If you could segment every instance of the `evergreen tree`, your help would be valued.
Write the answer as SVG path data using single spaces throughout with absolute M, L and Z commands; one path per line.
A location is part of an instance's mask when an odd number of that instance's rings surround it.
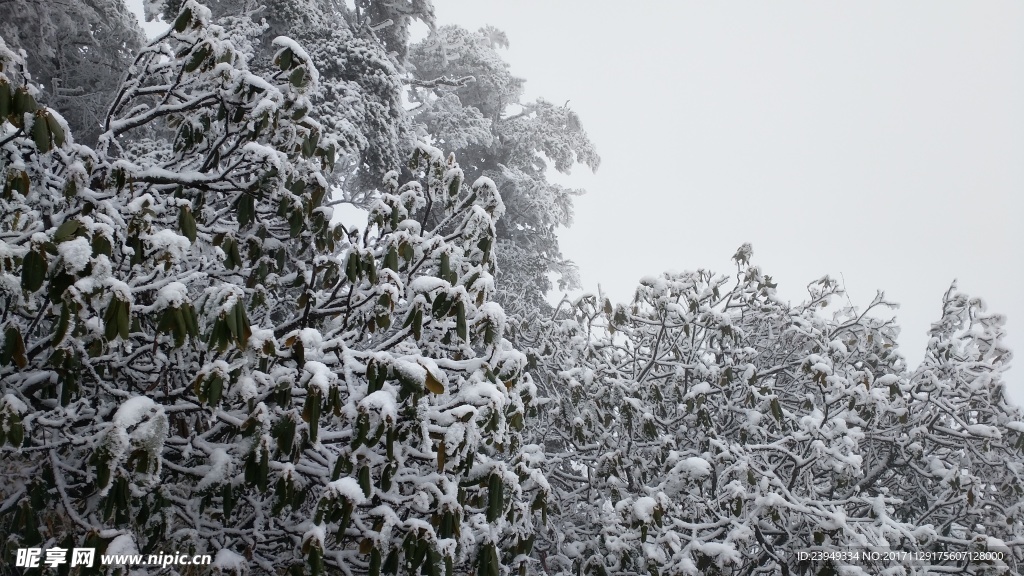
M 416 20 L 434 26 L 433 6 L 428 0 L 410 0 L 396 1 L 360 0 L 351 4 L 336 0 L 212 0 L 209 5 L 215 17 L 243 21 L 254 30 L 251 38 L 255 53 L 268 63 L 276 50 L 271 41 L 282 34 L 303 44 L 320 74 L 319 81 L 309 97 L 319 112 L 319 119 L 338 140 L 338 165 L 330 177 L 332 196 L 339 202 L 348 202 L 367 209 L 374 200 L 374 192 L 386 172 L 405 163 L 411 153 L 415 139 L 401 98 L 406 88 L 404 77 L 410 25 Z M 157 0 L 148 4 L 147 16 L 154 18 L 162 14 L 170 21 L 177 12 L 181 0 Z M 265 64 L 256 62 L 257 69 Z
M 97 150 L 75 143 L 59 114 L 37 104 L 18 57 L 0 41 L 0 157 L 4 186 L 0 201 L 0 296 L 3 300 L 0 351 L 0 521 L 5 561 L 20 547 L 93 547 L 99 551 L 213 553 L 215 567 L 225 573 L 293 574 L 341 570 L 353 573 L 496 574 L 526 562 L 536 510 L 543 511 L 547 484 L 534 466 L 536 450 L 520 442 L 524 411 L 534 393 L 523 356 L 503 338 L 504 312 L 494 303 L 489 244 L 504 206 L 493 183 L 482 178 L 468 188 L 456 163 L 429 146 L 416 147 L 409 182 L 390 171 L 363 231 L 333 225 L 325 202 L 335 143 L 310 102 L 319 78 L 311 58 L 297 42 L 279 36 L 271 70 L 260 74 L 249 67 L 251 28 L 218 25 L 205 7 L 187 0 L 169 31 L 141 50 L 115 101 Z M 425 226 L 421 214 L 428 201 L 444 207 L 444 220 Z
M 456 158 L 470 176 L 484 175 L 495 181 L 507 205 L 507 217 L 499 224 L 497 249 L 499 299 L 510 311 L 516 334 L 527 327 L 536 311 L 550 312 L 546 297 L 553 286 L 549 275 L 558 277 L 559 288 L 578 287 L 578 273 L 574 265 L 561 255 L 557 235 L 558 228 L 572 224 L 573 197 L 583 192 L 549 182 L 546 175 L 549 167 L 567 174 L 577 163 L 596 171 L 600 160 L 578 117 L 571 109 L 542 100 L 522 102 L 524 80 L 513 76 L 498 50 L 509 45 L 503 32 L 490 27 L 474 32 L 455 26 L 441 26 L 434 34 L 412 48 L 409 57 L 419 82 L 413 82 L 416 119 L 424 124 L 426 132 L 442 145 L 456 149 Z
M 102 123 L 115 92 L 144 39 L 135 17 L 127 8 L 123 0 L 64 1 L 60 0 L 7 0 L 0 5 L 0 37 L 5 38 L 10 50 L 24 50 L 27 55 L 26 63 L 39 89 L 36 98 L 61 114 L 74 130 L 78 141 L 93 146 L 101 132 Z

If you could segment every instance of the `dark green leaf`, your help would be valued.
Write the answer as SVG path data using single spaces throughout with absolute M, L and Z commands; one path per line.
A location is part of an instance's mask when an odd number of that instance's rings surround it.
M 193 72 L 199 68 L 208 58 L 212 54 L 212 50 L 208 44 L 203 44 L 198 50 L 194 51 L 191 57 L 184 67 L 186 72 Z
M 9 365 L 13 363 L 17 368 L 24 368 L 27 364 L 26 352 L 24 341 L 20 332 L 16 327 L 12 326 L 6 329 L 4 337 L 4 342 L 3 347 L 0 351 L 0 365 Z
M 372 486 L 369 466 L 364 465 L 360 469 L 358 475 L 358 481 L 365 497 L 369 498 L 372 492 Z
M 22 277 L 22 287 L 29 292 L 35 292 L 41 287 L 48 268 L 44 253 L 34 250 L 32 250 L 26 254 L 23 262 Z
M 66 136 L 64 130 L 54 116 L 49 113 L 45 115 L 47 126 L 55 144 L 59 147 L 64 145 Z
M 10 84 L 6 79 L 0 79 L 0 122 L 3 122 L 6 117 L 11 114 L 13 106 L 13 96 Z
M 16 90 L 13 97 L 13 116 L 20 117 L 26 113 L 32 113 L 36 111 L 38 106 L 34 98 L 29 92 L 27 88 L 22 87 Z M 20 119 L 19 117 L 18 124 L 20 126 Z
M 54 234 L 53 239 L 54 242 L 60 243 L 67 240 L 79 230 L 80 226 L 80 222 L 76 219 L 69 219 L 62 223 L 57 229 Z
M 186 8 L 186 9 L 181 11 L 175 20 L 173 27 L 174 31 L 181 33 L 191 24 L 192 18 L 191 10 Z
M 293 59 L 294 54 L 291 48 L 285 48 L 281 53 L 279 57 L 279 65 L 281 70 L 284 71 L 289 69 L 292 67 Z
M 468 337 L 468 329 L 467 325 L 465 304 L 460 300 L 456 305 L 457 314 L 456 325 L 456 330 L 458 337 L 464 341 L 466 341 Z
M 33 120 L 32 133 L 33 139 L 36 146 L 40 153 L 46 153 L 50 151 L 51 147 L 51 135 L 45 117 L 44 113 L 36 113 Z
M 197 233 L 196 222 L 192 214 L 191 208 L 183 205 L 179 209 L 179 216 L 178 220 L 179 228 L 182 233 L 182 235 L 189 239 L 190 242 L 195 242 Z

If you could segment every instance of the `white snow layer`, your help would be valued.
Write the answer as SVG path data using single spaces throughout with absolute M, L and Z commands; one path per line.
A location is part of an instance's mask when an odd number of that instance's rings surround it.
M 244 557 L 234 552 L 227 549 L 222 549 L 218 551 L 213 560 L 212 566 L 223 571 L 239 572 L 243 570 L 247 563 Z
M 76 274 L 86 268 L 90 264 L 92 253 L 92 249 L 88 240 L 84 238 L 75 238 L 58 244 L 58 252 L 62 259 L 66 270 L 70 274 Z
M 651 497 L 640 497 L 633 503 L 633 515 L 636 520 L 642 522 L 647 523 L 652 521 L 654 512 L 657 506 L 657 501 Z
M 690 478 L 698 479 L 706 477 L 711 474 L 711 466 L 709 462 L 699 457 L 688 457 L 674 466 L 675 471 Z
M 135 543 L 131 536 L 126 534 L 123 534 L 116 537 L 107 545 L 106 554 L 111 555 L 137 555 L 138 551 Z
M 150 398 L 143 396 L 135 396 L 123 402 L 117 411 L 113 419 L 114 425 L 118 428 L 124 430 L 140 422 L 147 417 L 148 412 L 156 406 L 155 402 Z

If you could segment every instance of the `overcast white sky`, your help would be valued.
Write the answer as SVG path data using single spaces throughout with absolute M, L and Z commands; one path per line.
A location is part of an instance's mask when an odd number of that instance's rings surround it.
M 504 53 L 515 74 L 526 79 L 527 98 L 541 97 L 576 109 L 603 159 L 596 175 L 579 167 L 567 182 L 589 192 L 577 200 L 576 224 L 561 235 L 564 254 L 579 263 L 587 290 L 601 288 L 616 301 L 629 300 L 640 276 L 703 267 L 728 273 L 735 248 L 745 241 L 754 244 L 754 261 L 777 281 L 783 297 L 799 301 L 807 283 L 825 274 L 843 278 L 853 303 L 866 305 L 879 288 L 900 305 L 901 347 L 912 367 L 921 359 L 930 323 L 939 317 L 941 297 L 954 278 L 962 291 L 985 298 L 990 310 L 1007 314 L 1010 347 L 1024 363 L 1024 5 L 1018 1 L 785 1 L 763 2 L 542 0 L 435 0 L 438 22 L 475 29 L 489 23 L 507 32 L 512 46 Z M 1024 369 L 1015 368 L 1005 376 L 1012 399 L 1024 405 Z

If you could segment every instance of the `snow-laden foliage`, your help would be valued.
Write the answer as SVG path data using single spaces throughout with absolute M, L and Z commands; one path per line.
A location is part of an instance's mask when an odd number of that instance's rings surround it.
M 414 18 L 433 25 L 430 1 L 213 0 L 213 11 L 191 0 L 152 0 L 147 10 L 163 10 L 172 27 L 148 46 L 117 53 L 134 58 L 123 81 L 101 80 L 113 103 L 86 146 L 72 138 L 75 124 L 47 106 L 20 53 L 0 39 L 0 539 L 3 562 L 25 547 L 210 554 L 220 574 L 597 574 L 1020 574 L 1024 555 L 1024 414 L 1006 401 L 1001 376 L 1008 361 L 1001 318 L 951 287 L 920 367 L 908 371 L 895 345 L 897 327 L 873 312 L 889 305 L 880 294 L 865 310 L 837 309 L 841 292 L 829 277 L 810 284 L 806 303 L 782 303 L 746 244 L 735 254 L 736 276 L 700 271 L 645 278 L 628 305 L 589 295 L 551 310 L 544 301 L 552 271 L 571 283 L 575 270 L 558 252 L 557 227 L 571 223 L 573 191 L 547 182 L 545 171 L 599 162 L 573 111 L 545 102 L 521 104 L 522 85 L 496 51 L 509 43 L 500 31 L 444 27 L 408 53 L 417 77 L 403 79 L 408 25 Z M 950 557 L 809 560 L 799 555 L 817 549 L 851 552 L 998 552 L 999 562 L 965 564 Z M 369 212 L 365 226 L 332 225 L 332 196 L 338 189 Z M 407 81 L 428 141 L 459 149 L 449 157 L 430 144 L 412 144 L 401 95 Z
M 366 208 L 373 200 L 373 194 L 384 174 L 407 161 L 415 140 L 401 99 L 406 86 L 403 79 L 410 24 L 415 20 L 433 26 L 433 7 L 429 0 L 380 1 L 361 0 L 349 3 L 336 0 L 210 0 L 209 6 L 214 16 L 245 23 L 256 30 L 252 38 L 256 53 L 267 61 L 276 51 L 271 39 L 283 35 L 293 38 L 304 46 L 321 78 L 309 95 L 321 122 L 339 140 L 338 165 L 329 178 L 335 198 Z M 150 18 L 162 13 L 171 20 L 177 11 L 181 0 L 154 0 L 147 5 Z
M 505 208 L 492 181 L 481 179 L 467 187 L 456 163 L 428 145 L 416 147 L 407 183 L 390 171 L 362 231 L 330 224 L 326 171 L 334 162 L 335 142 L 310 101 L 320 77 L 307 52 L 289 37 L 276 37 L 272 67 L 253 68 L 245 42 L 249 30 L 220 27 L 205 7 L 187 0 L 167 32 L 142 50 L 118 93 L 96 151 L 75 143 L 60 115 L 36 104 L 17 55 L 0 42 L 0 168 L 4 185 L 0 201 L 0 472 L 0 556 L 28 546 L 135 549 L 144 554 L 178 551 L 214 555 L 221 566 L 244 566 L 248 573 L 446 573 L 474 571 L 490 576 L 526 562 L 536 515 L 544 514 L 547 485 L 537 469 L 538 448 L 522 445 L 519 432 L 534 391 L 523 356 L 504 339 L 505 313 L 492 300 L 495 223 Z M 443 218 L 426 223 L 429 206 Z
M 415 76 L 411 98 L 416 104 L 415 119 L 423 124 L 427 134 L 443 146 L 455 149 L 457 160 L 470 177 L 487 176 L 496 183 L 507 206 L 507 216 L 499 223 L 497 251 L 499 301 L 509 309 L 516 332 L 530 323 L 526 319 L 535 311 L 549 311 L 545 296 L 554 287 L 550 276 L 556 277 L 560 288 L 579 287 L 576 267 L 561 255 L 557 235 L 558 228 L 572 224 L 573 198 L 583 192 L 547 181 L 549 167 L 567 174 L 578 163 L 596 171 L 600 160 L 577 115 L 567 105 L 559 106 L 546 101 L 521 102 L 524 80 L 513 76 L 498 50 L 509 45 L 504 33 L 490 27 L 474 32 L 455 26 L 441 26 L 425 40 L 413 46 L 409 56 Z
M 116 89 L 144 38 L 135 18 L 122 0 L 98 0 L 69 2 L 62 0 L 8 0 L 0 3 L 0 34 L 12 50 L 22 49 L 26 51 L 26 63 L 40 89 L 39 102 L 59 111 L 75 131 L 78 141 L 93 145 L 101 131 L 102 121 Z
M 818 312 L 842 293 L 828 277 L 809 285 L 809 300 L 793 307 L 776 298 L 772 279 L 750 263 L 747 246 L 738 253 L 735 279 L 702 270 L 643 279 L 631 304 L 616 306 L 594 295 L 562 304 L 536 349 L 544 406 L 529 429 L 546 446 L 553 521 L 537 544 L 537 557 L 548 573 L 637 574 L 837 574 L 907 573 L 921 574 L 953 569 L 970 574 L 1002 573 L 1024 560 L 1024 518 L 1022 514 L 1024 413 L 1006 403 L 999 375 L 1010 355 L 1000 342 L 1002 319 L 982 314 L 979 302 L 951 291 L 944 300 L 943 320 L 936 324 L 925 363 L 909 374 L 895 348 L 896 327 L 871 315 L 872 309 L 887 304 L 880 295 L 863 311 L 844 309 L 827 319 Z M 816 547 L 847 551 L 1001 551 L 1006 562 L 970 565 L 944 560 L 808 562 L 797 556 Z

